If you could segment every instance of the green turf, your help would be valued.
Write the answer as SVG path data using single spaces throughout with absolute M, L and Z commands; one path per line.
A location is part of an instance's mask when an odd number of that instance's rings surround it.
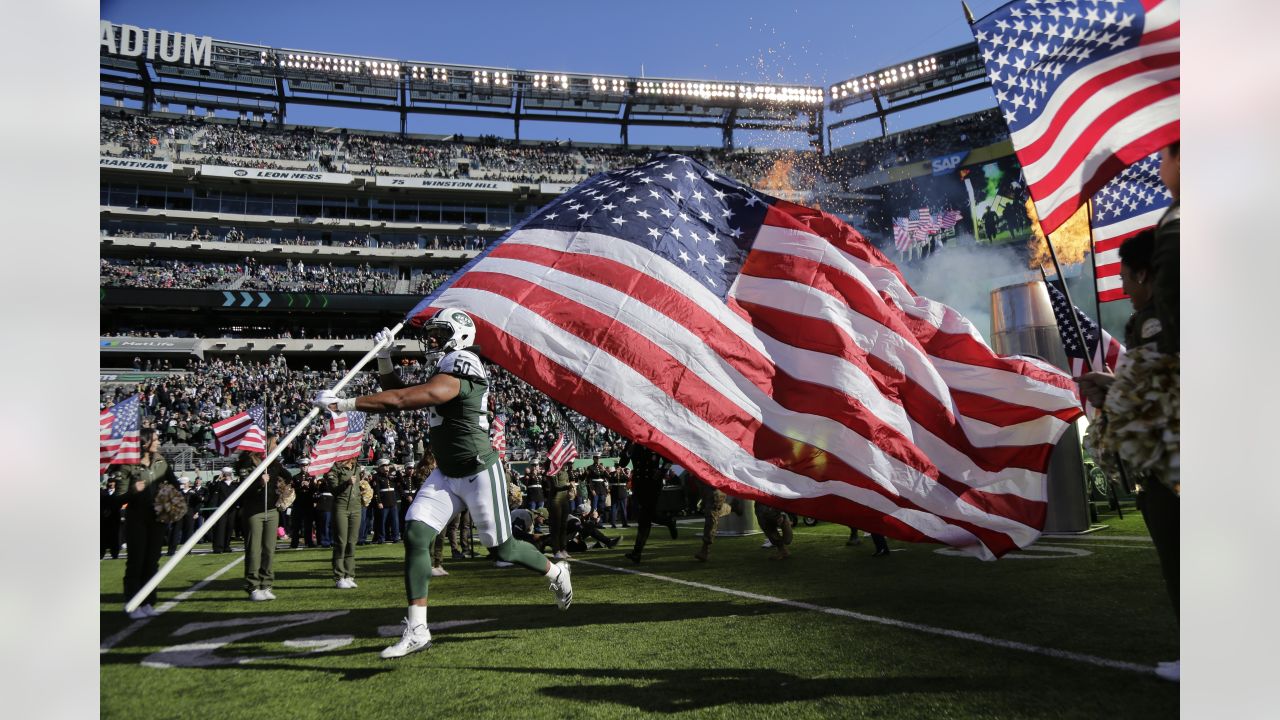
M 404 612 L 400 545 L 358 547 L 357 591 L 332 589 L 327 550 L 280 551 L 277 555 L 277 602 L 252 604 L 245 599 L 239 565 L 101 655 L 101 710 L 104 718 L 458 717 L 471 718 L 807 717 L 962 718 L 1170 718 L 1178 713 L 1178 687 L 1144 674 L 922 632 L 575 563 L 573 608 L 560 613 L 543 579 L 521 568 L 497 569 L 484 559 L 445 562 L 451 576 L 433 579 L 429 622 L 476 621 L 435 632 L 431 650 L 385 662 L 376 653 L 395 639 L 378 636 L 378 626 L 397 625 Z M 689 531 L 672 543 L 659 527 L 640 567 L 621 558 L 630 538 L 615 549 L 575 554 L 581 560 L 777 598 L 1147 666 L 1178 656 L 1177 629 L 1140 516 L 1126 510 L 1124 521 L 1105 513 L 1099 521 L 1111 527 L 1084 539 L 1044 538 L 1040 545 L 1086 549 L 1089 555 L 986 563 L 934 553 L 936 547 L 895 543 L 890 558 L 872 558 L 870 542 L 846 548 L 847 530 L 828 524 L 798 529 L 791 560 L 771 562 L 759 536 L 719 539 L 706 565 L 690 557 L 697 546 Z M 188 557 L 160 587 L 162 604 L 237 558 L 207 554 Z M 102 562 L 102 640 L 132 624 L 120 611 L 122 560 Z M 244 636 L 206 653 L 213 666 L 156 668 L 140 664 L 146 659 L 174 660 L 164 649 L 186 643 L 213 643 L 233 632 Z M 284 642 L 326 636 L 350 636 L 350 643 L 311 652 Z M 287 615 L 341 613 L 326 620 L 278 627 Z M 190 624 L 255 620 L 270 624 L 191 629 Z

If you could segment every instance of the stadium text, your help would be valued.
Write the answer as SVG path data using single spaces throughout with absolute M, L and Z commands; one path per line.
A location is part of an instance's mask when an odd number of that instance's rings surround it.
M 100 156 L 100 167 L 105 167 L 153 172 L 172 172 L 172 164 L 164 161 L 152 161 L 127 158 L 120 158 Z
M 108 53 L 128 57 L 146 56 L 149 60 L 159 59 L 166 62 L 181 62 L 185 64 L 210 66 L 211 62 L 213 41 L 211 36 L 198 37 L 192 34 L 183 34 L 153 29 L 145 29 L 131 25 L 116 25 L 103 19 L 100 23 L 100 47 L 105 48 Z M 119 30 L 118 42 L 115 30 L 118 26 Z

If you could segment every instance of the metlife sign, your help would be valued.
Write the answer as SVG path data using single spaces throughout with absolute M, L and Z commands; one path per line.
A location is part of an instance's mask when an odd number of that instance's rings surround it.
M 132 158 L 123 158 L 100 156 L 100 169 L 114 169 L 146 172 L 169 173 L 173 171 L 172 163 L 164 161 L 156 161 Z
M 100 20 L 100 47 L 110 54 L 125 57 L 144 57 L 149 60 L 205 66 L 211 66 L 213 40 L 211 36 L 202 36 L 158 30 L 153 28 L 144 29 L 133 25 L 117 25 L 105 20 Z
M 970 150 L 966 149 L 958 152 L 936 158 L 931 161 L 932 174 L 936 176 L 945 174 L 955 171 L 969 154 Z
M 218 177 L 262 181 L 342 185 L 351 185 L 354 178 L 351 174 L 332 173 L 312 171 L 279 170 L 206 165 L 200 165 L 200 175 L 204 177 Z
M 165 353 L 198 353 L 200 341 L 196 339 L 182 338 L 140 338 L 119 337 L 115 338 L 100 338 L 100 352 Z

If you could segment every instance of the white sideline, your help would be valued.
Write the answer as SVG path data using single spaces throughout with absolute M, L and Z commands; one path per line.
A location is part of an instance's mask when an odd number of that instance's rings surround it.
M 983 635 L 865 614 L 852 611 L 701 583 L 574 558 L 571 562 L 627 574 L 631 574 L 754 600 L 766 602 L 893 627 L 979 643 L 1001 648 L 1026 652 L 1103 667 L 1153 675 L 1157 667 L 1105 658 L 1069 651 L 1043 647 L 1021 642 L 988 637 Z
M 243 564 L 243 558 L 237 558 L 187 590 L 155 608 L 158 614 L 162 614 L 172 608 L 224 574 L 233 567 Z M 100 654 L 104 654 L 109 651 L 120 642 L 150 622 L 152 618 L 148 617 L 134 621 L 120 631 L 103 641 L 100 646 Z

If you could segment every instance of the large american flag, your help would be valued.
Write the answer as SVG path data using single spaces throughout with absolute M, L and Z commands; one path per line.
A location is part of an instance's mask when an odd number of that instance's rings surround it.
M 358 411 L 349 411 L 344 413 L 330 414 L 328 428 L 324 436 L 317 443 L 310 456 L 310 463 L 307 467 L 307 473 L 312 476 L 319 476 L 328 472 L 334 463 L 358 457 L 362 447 L 367 417 L 366 413 Z
M 559 472 L 560 468 L 566 464 L 571 463 L 578 457 L 578 451 L 572 440 L 567 438 L 562 431 L 548 454 L 548 473 L 553 475 Z
M 229 455 L 238 451 L 266 453 L 265 443 L 263 408 L 260 404 L 237 414 L 215 423 L 211 426 L 214 436 L 210 446 L 221 455 Z
M 506 424 L 506 416 L 498 415 L 494 420 L 492 427 L 492 433 L 491 444 L 498 453 L 500 458 L 505 458 L 507 445 L 505 428 Z
M 1180 13 L 1179 0 L 1017 0 L 1000 7 L 972 26 L 1045 234 L 1052 233 L 1122 169 L 1179 139 Z
M 1045 517 L 1045 469 L 1055 441 L 1080 412 L 1070 376 L 1038 359 L 997 356 L 968 321 L 950 308 L 915 294 L 892 263 L 854 230 L 831 215 L 756 192 L 681 155 L 660 155 L 639 166 L 595 175 L 526 219 L 411 311 L 406 321 L 419 325 L 438 308 L 459 307 L 476 318 L 482 353 L 545 394 L 676 462 L 723 491 L 803 514 L 909 540 L 946 543 L 990 559 L 1036 539 Z
M 1159 157 L 1158 152 L 1129 167 L 1094 196 L 1091 220 L 1095 258 L 1098 300 L 1105 302 L 1129 298 L 1121 288 L 1119 247 L 1127 239 L 1146 229 L 1154 227 L 1172 202 L 1172 197 L 1159 177 Z
M 111 464 L 138 464 L 141 458 L 139 434 L 140 418 L 139 395 L 134 395 L 117 403 L 110 408 L 102 410 L 100 414 L 100 474 L 104 473 Z
M 1046 284 L 1060 335 L 1072 375 L 1079 376 L 1092 370 L 1115 370 L 1116 364 L 1125 351 L 1125 347 L 1077 307 L 1072 306 L 1078 319 L 1085 346 L 1082 346 L 1071 319 L 1066 296 L 1053 281 Z M 1085 409 L 1092 412 L 1093 408 L 1080 397 L 1080 401 Z

